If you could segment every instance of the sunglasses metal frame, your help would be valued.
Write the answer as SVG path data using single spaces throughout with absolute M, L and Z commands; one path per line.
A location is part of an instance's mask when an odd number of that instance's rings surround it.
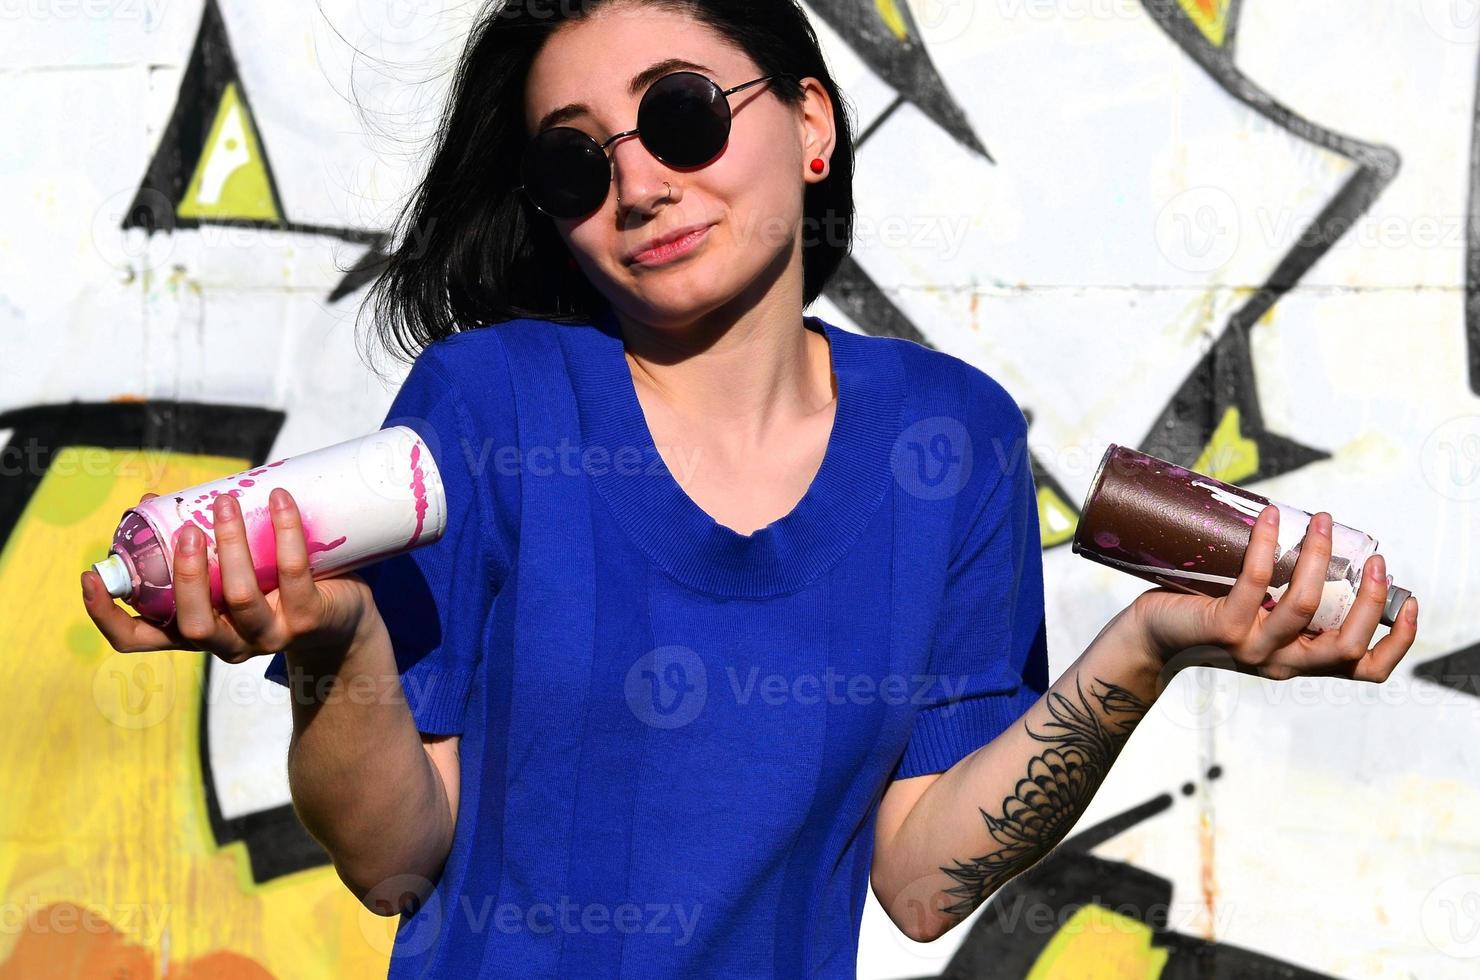
M 652 89 L 666 80 L 679 75 L 693 75 L 703 80 L 715 89 L 728 105 L 728 97 L 734 93 L 769 80 L 782 77 L 796 77 L 789 73 L 781 72 L 769 74 L 726 89 L 721 89 L 717 83 L 701 73 L 690 70 L 681 70 L 666 74 L 656 80 L 648 87 L 639 103 L 639 109 Z M 642 137 L 638 127 L 614 134 L 602 143 L 580 130 L 569 126 L 557 126 L 543 131 L 532 138 L 526 148 L 541 136 L 562 129 L 569 129 L 583 137 L 598 148 L 607 161 L 608 187 L 613 176 L 608 148 L 619 139 L 635 135 Z M 531 205 L 543 214 L 562 220 L 571 220 L 557 215 L 551 215 L 533 199 L 526 189 L 525 184 L 521 183 L 514 187 L 515 192 L 522 192 Z M 669 163 L 663 158 L 649 148 L 649 152 L 662 162 Z M 703 164 L 687 165 L 698 166 Z

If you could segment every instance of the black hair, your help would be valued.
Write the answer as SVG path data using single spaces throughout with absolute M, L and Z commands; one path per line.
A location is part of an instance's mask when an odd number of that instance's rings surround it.
M 636 3 L 690 15 L 744 51 L 764 74 L 785 73 L 767 88 L 788 105 L 799 106 L 805 97 L 798 79 L 813 76 L 825 87 L 833 105 L 836 139 L 827 179 L 806 186 L 803 219 L 804 307 L 817 298 L 850 251 L 854 216 L 853 183 L 854 152 L 850 108 L 831 75 L 812 26 L 797 0 L 494 0 L 475 20 L 452 76 L 449 93 L 432 140 L 429 165 L 391 230 L 386 253 L 366 299 L 381 346 L 412 358 L 437 339 L 494 323 L 525 317 L 571 323 L 584 322 L 609 311 L 609 302 L 570 261 L 570 254 L 552 221 L 535 209 L 519 189 L 519 162 L 527 137 L 524 116 L 525 83 L 531 63 L 559 25 L 580 18 L 609 3 Z

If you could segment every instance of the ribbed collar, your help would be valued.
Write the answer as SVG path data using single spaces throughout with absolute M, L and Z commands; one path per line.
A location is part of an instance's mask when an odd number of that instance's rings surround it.
M 574 387 L 583 435 L 582 465 L 628 535 L 664 572 L 693 589 L 720 597 L 761 598 L 798 590 L 836 563 L 850 548 L 886 496 L 892 472 L 891 450 L 898 433 L 903 390 L 903 369 L 891 345 L 835 327 L 816 316 L 804 316 L 805 327 L 823 334 L 829 342 L 832 371 L 837 376 L 838 404 L 824 459 L 805 495 L 787 515 L 746 536 L 714 520 L 688 496 L 661 459 L 636 393 L 618 320 L 609 311 L 589 326 L 560 326 L 562 345 Z

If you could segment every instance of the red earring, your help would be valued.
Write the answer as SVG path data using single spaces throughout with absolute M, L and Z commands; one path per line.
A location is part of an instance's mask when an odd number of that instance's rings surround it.
M 821 158 L 815 158 L 810 162 L 810 167 L 813 172 L 819 174 L 823 171 L 825 164 Z

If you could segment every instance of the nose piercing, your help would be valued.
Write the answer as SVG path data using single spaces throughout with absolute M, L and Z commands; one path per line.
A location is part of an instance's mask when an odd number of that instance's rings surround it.
M 671 199 L 671 184 L 665 180 L 665 196 L 664 200 L 668 200 Z M 621 204 L 620 192 L 617 195 L 617 202 L 620 208 Z

